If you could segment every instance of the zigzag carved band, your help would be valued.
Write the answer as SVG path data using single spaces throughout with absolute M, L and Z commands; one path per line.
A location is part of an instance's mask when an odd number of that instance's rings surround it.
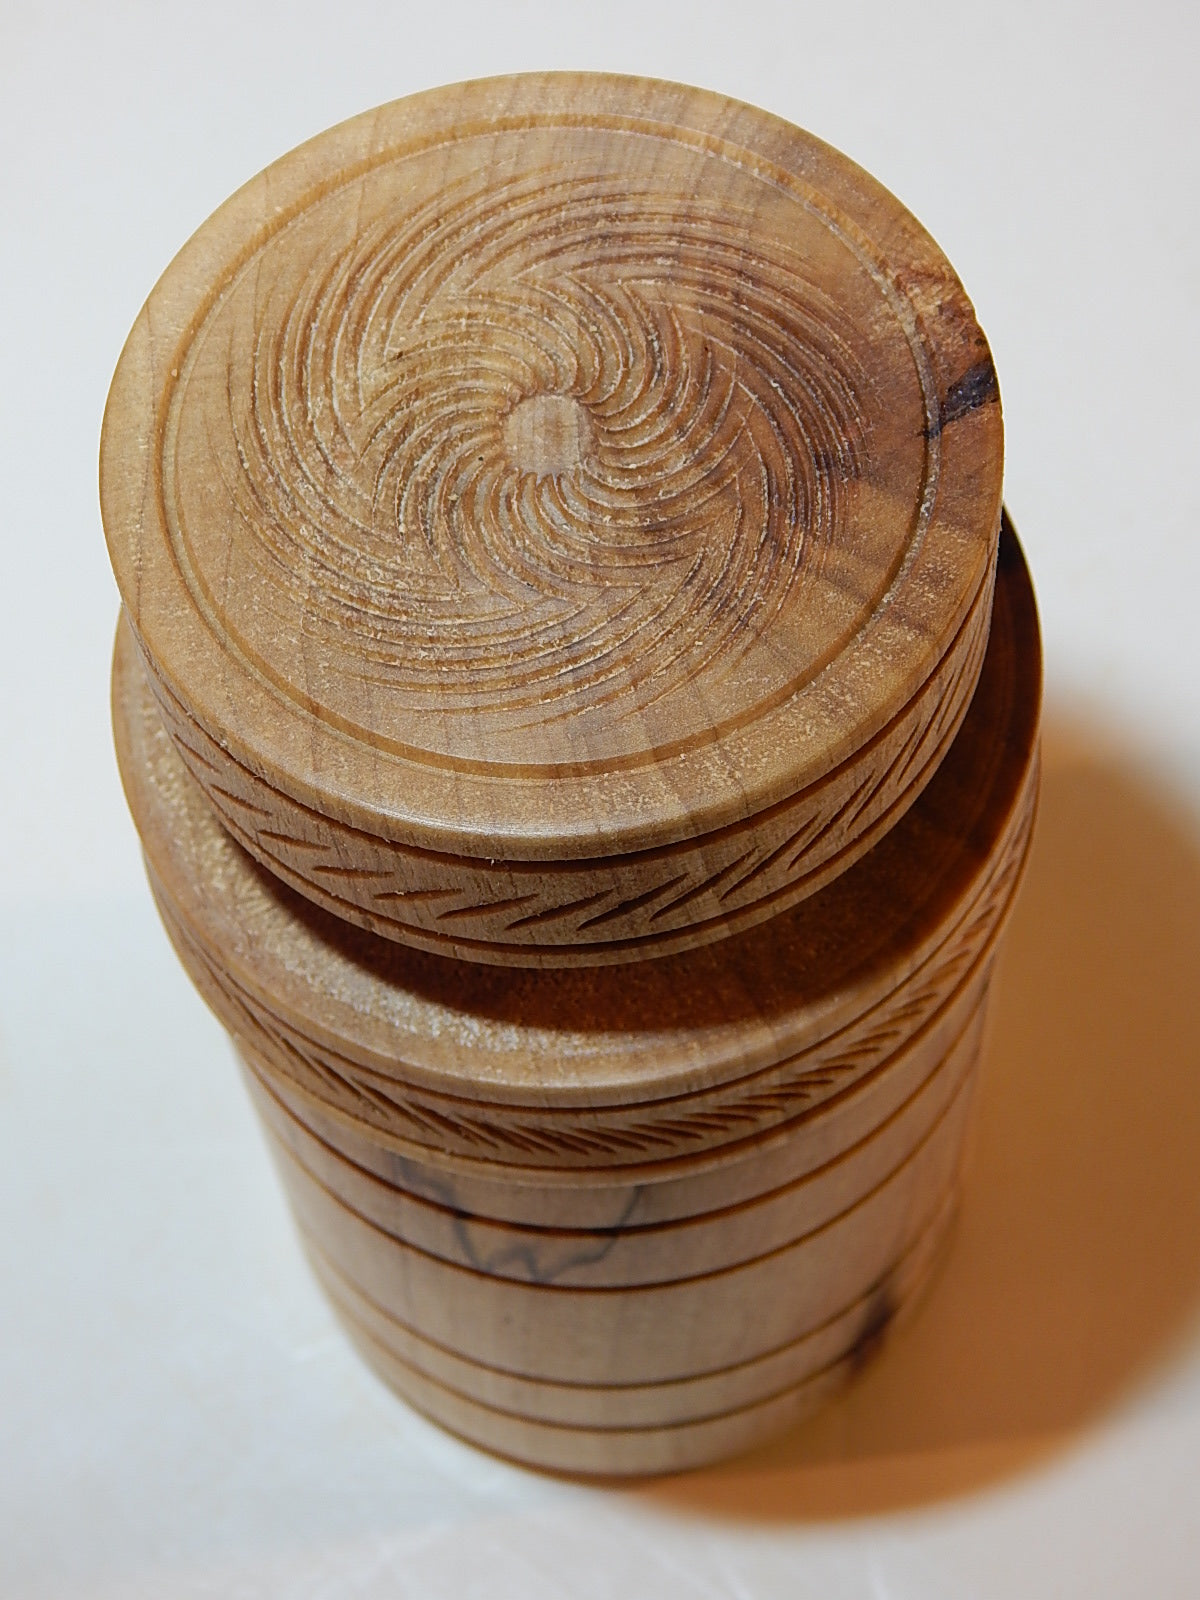
M 555 862 L 484 860 L 444 855 L 373 836 L 311 809 L 270 785 L 205 732 L 142 655 L 163 720 L 188 768 L 235 839 L 274 873 L 320 905 L 381 935 L 437 952 L 475 960 L 520 965 L 589 965 L 666 954 L 717 939 L 774 915 L 814 892 L 864 853 L 917 798 L 956 735 L 977 683 L 988 640 L 995 571 L 994 560 L 960 629 L 917 695 L 855 758 L 773 809 L 683 844 L 598 860 Z

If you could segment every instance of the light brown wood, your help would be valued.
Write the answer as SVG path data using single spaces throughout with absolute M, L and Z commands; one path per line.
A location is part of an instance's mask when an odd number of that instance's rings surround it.
M 690 1197 L 706 1209 L 655 1223 L 627 1222 L 618 1215 L 608 1227 L 583 1227 L 561 1217 L 556 1195 L 541 1194 L 543 1221 L 517 1223 L 502 1214 L 464 1210 L 458 1186 L 443 1182 L 440 1200 L 380 1179 L 319 1138 L 271 1092 L 272 1068 L 241 1045 L 258 1109 L 280 1149 L 285 1171 L 295 1162 L 331 1196 L 373 1226 L 445 1261 L 494 1276 L 541 1284 L 611 1287 L 672 1281 L 750 1261 L 829 1225 L 868 1191 L 887 1180 L 945 1120 L 957 1114 L 977 1058 L 986 984 L 981 983 L 966 1026 L 947 1051 L 942 1040 L 921 1039 L 912 1049 L 913 1061 L 891 1060 L 886 1076 L 917 1087 L 892 1115 L 853 1143 L 841 1139 L 831 1150 L 828 1127 L 809 1117 L 803 1142 L 785 1141 L 792 1162 L 818 1163 L 759 1194 L 719 1203 L 711 1182 L 707 1195 L 693 1184 Z M 610 1198 L 629 1212 L 634 1191 L 626 1177 L 610 1184 Z M 755 1172 L 736 1174 L 742 1181 L 771 1182 L 755 1162 Z M 717 1170 L 729 1178 L 733 1154 Z M 850 1107 L 865 1119 L 862 1105 Z
M 654 1429 L 691 1424 L 698 1418 L 738 1413 L 784 1394 L 841 1362 L 849 1350 L 865 1360 L 864 1327 L 883 1333 L 877 1289 L 764 1356 L 693 1376 L 649 1383 L 619 1382 L 601 1387 L 536 1378 L 467 1358 L 421 1335 L 356 1288 L 309 1237 L 305 1242 L 314 1270 L 353 1334 L 390 1353 L 399 1366 L 410 1368 L 461 1396 L 515 1417 L 574 1429 Z M 894 1264 L 887 1280 L 897 1316 L 923 1281 L 951 1222 L 956 1195 L 952 1189 L 907 1253 Z
M 962 1085 L 947 1111 L 882 1180 L 872 1162 L 859 1177 L 864 1186 L 856 1198 L 836 1215 L 769 1252 L 724 1268 L 708 1271 L 702 1239 L 676 1239 L 680 1249 L 695 1249 L 683 1276 L 677 1263 L 663 1281 L 578 1287 L 569 1281 L 523 1281 L 487 1270 L 450 1264 L 379 1228 L 339 1201 L 290 1157 L 279 1164 L 301 1230 L 352 1283 L 395 1319 L 469 1360 L 517 1374 L 594 1387 L 600 1413 L 608 1385 L 671 1382 L 761 1358 L 874 1293 L 890 1302 L 889 1275 L 937 1212 L 956 1174 L 969 1096 Z M 595 1241 L 575 1241 L 574 1260 L 586 1258 Z
M 940 251 L 900 204 L 855 166 L 810 136 L 753 108 L 674 84 L 587 75 L 537 75 L 462 85 L 384 107 L 301 146 L 239 192 L 197 232 L 150 295 L 113 379 L 102 444 L 102 508 L 114 569 L 157 701 L 179 751 L 231 834 L 307 898 L 390 939 L 478 962 L 557 967 L 669 955 L 765 920 L 833 880 L 895 823 L 939 766 L 969 703 L 987 641 L 1000 510 L 1002 427 L 992 358 L 960 284 Z
M 114 665 L 114 717 L 121 768 L 159 907 L 184 964 L 235 1039 L 313 1264 L 362 1352 L 399 1391 L 439 1421 L 494 1450 L 555 1469 L 595 1473 L 671 1470 L 739 1449 L 802 1414 L 851 1373 L 925 1279 L 952 1214 L 992 958 L 1023 867 L 1036 801 L 1040 649 L 1029 579 L 1012 532 L 1002 535 L 992 628 L 976 692 L 956 739 L 922 794 L 870 852 L 821 891 L 765 925 L 719 943 L 632 966 L 522 970 L 451 961 L 372 936 L 314 905 L 257 865 L 221 826 L 167 732 L 131 630 L 120 629 Z

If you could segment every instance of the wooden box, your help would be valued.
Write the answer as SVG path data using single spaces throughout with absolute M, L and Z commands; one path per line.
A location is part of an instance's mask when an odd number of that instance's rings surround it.
M 899 203 L 835 151 L 750 107 L 647 80 L 544 75 L 469 84 L 396 103 L 321 136 L 267 170 L 206 222 L 162 278 L 132 332 L 112 386 L 102 449 L 102 511 L 125 608 L 114 665 L 114 719 L 122 772 L 163 920 L 192 978 L 234 1037 L 315 1269 L 367 1359 L 420 1408 L 485 1446 L 551 1468 L 599 1474 L 667 1470 L 737 1450 L 808 1408 L 856 1364 L 924 1276 L 951 1214 L 992 958 L 1027 849 L 1035 798 L 1040 649 L 1029 579 L 1012 530 L 1000 534 L 1001 421 L 988 348 L 950 265 Z

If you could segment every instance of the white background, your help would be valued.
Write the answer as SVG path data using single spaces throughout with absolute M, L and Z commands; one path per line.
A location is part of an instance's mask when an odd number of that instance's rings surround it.
M 628 1596 L 1025 1597 L 1200 1594 L 1200 493 L 1200 121 L 1196 108 L 1200 10 L 1190 5 L 720 3 L 466 4 L 22 5 L 0 2 L 0 1321 L 0 1596 L 8 1597 Z M 622 1491 L 560 1483 L 485 1458 L 412 1415 L 356 1363 L 308 1278 L 222 1035 L 188 987 L 154 919 L 109 748 L 106 671 L 117 603 L 99 527 L 94 465 L 104 394 L 124 336 L 151 284 L 184 239 L 235 186 L 297 141 L 371 104 L 452 79 L 542 67 L 619 69 L 691 81 L 764 105 L 842 148 L 886 183 L 929 227 L 960 271 L 994 348 L 1006 408 L 1008 497 L 1038 584 L 1048 654 L 1048 767 L 1038 843 L 1001 974 L 965 1212 L 947 1266 L 920 1312 L 846 1398 L 776 1445 L 717 1470 Z

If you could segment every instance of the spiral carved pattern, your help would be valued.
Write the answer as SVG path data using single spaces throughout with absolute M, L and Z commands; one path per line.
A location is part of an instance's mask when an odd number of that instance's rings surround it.
M 252 360 L 230 365 L 231 430 L 213 446 L 246 528 L 253 529 L 258 576 L 311 632 L 354 646 L 357 672 L 397 705 L 511 713 L 524 729 L 586 710 L 599 727 L 718 675 L 725 682 L 802 593 L 844 524 L 846 489 L 864 470 L 866 447 L 862 337 L 783 245 L 749 247 L 746 218 L 614 179 L 541 172 L 481 188 L 468 182 L 399 218 L 388 212 L 335 251 L 319 231 L 264 293 L 256 273 Z M 221 307 L 202 341 L 218 348 L 236 307 Z M 775 661 L 776 687 L 796 676 L 796 663 Z

